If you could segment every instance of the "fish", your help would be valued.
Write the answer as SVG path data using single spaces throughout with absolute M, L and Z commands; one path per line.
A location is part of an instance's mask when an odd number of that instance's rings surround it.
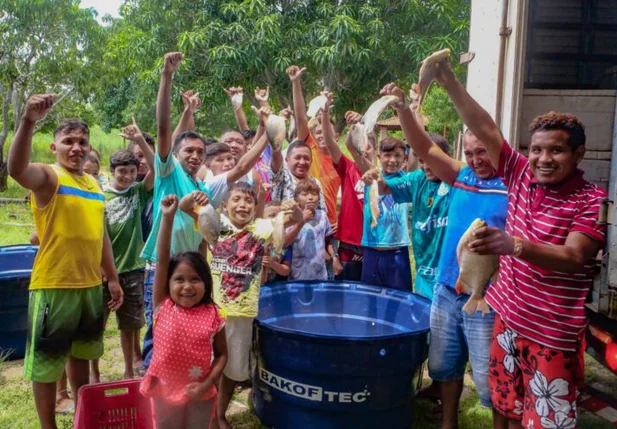
M 427 92 L 436 75 L 436 64 L 443 62 L 449 59 L 450 55 L 450 49 L 444 49 L 433 53 L 422 61 L 419 76 L 418 87 L 419 85 L 419 93 L 418 106 L 421 106 L 425 98 Z
M 307 114 L 308 118 L 313 118 L 317 115 L 319 111 L 324 109 L 327 102 L 327 98 L 323 95 L 319 95 L 311 100 L 308 107 Z
M 351 126 L 350 133 L 351 144 L 357 152 L 362 156 L 365 152 L 368 141 L 368 137 L 366 133 L 366 127 L 361 123 L 356 123 Z
M 369 198 L 371 217 L 371 227 L 374 228 L 377 226 L 377 221 L 381 213 L 380 210 L 379 203 L 380 201 L 378 183 L 375 179 L 370 186 L 369 191 Z
M 483 292 L 490 279 L 495 280 L 497 276 L 499 267 L 499 255 L 483 255 L 473 252 L 468 249 L 468 244 L 476 239 L 475 232 L 480 228 L 487 226 L 486 222 L 477 217 L 471 224 L 459 241 L 457 248 L 457 257 L 459 265 L 459 276 L 457 280 L 455 290 L 460 294 L 470 294 L 471 296 L 462 309 L 468 314 L 472 315 L 478 311 L 481 311 L 483 315 L 489 313 L 490 309 L 483 296 Z
M 398 96 L 394 95 L 387 95 L 382 97 L 373 103 L 371 105 L 365 113 L 361 121 L 364 125 L 366 130 L 366 134 L 369 135 L 374 132 L 376 124 L 378 120 L 381 115 L 390 105 L 398 100 Z
M 235 93 L 231 98 L 232 107 L 233 106 L 242 106 L 243 102 L 243 95 L 239 93 Z
M 216 210 L 211 204 L 199 207 L 197 211 L 198 219 L 198 226 L 200 234 L 211 247 L 217 244 L 221 230 L 221 222 L 219 213 Z
M 380 98 L 369 106 L 360 123 L 354 124 L 350 130 L 351 144 L 361 156 L 364 154 L 369 139 L 369 135 L 373 134 L 377 121 L 383 112 L 393 103 L 398 100 L 398 97 L 393 95 L 388 95 Z
M 291 116 L 290 121 L 290 122 L 287 134 L 287 141 L 292 142 L 295 136 L 296 129 L 296 125 L 294 116 Z
M 283 117 L 272 114 L 268 116 L 265 124 L 266 134 L 269 142 L 273 149 L 273 150 L 277 151 L 281 150 L 282 144 L 286 137 L 286 127 L 285 120 Z
M 275 252 L 278 254 L 282 253 L 284 243 L 285 233 L 285 226 L 284 228 L 285 221 L 285 217 L 288 212 L 284 211 L 280 211 L 277 215 L 273 220 L 273 225 L 272 244 Z

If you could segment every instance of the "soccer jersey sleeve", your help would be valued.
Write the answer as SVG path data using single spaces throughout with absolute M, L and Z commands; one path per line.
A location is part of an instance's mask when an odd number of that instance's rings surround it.
M 401 176 L 394 176 L 389 178 L 385 178 L 386 183 L 390 189 L 392 197 L 396 203 L 407 203 L 414 202 L 419 189 L 419 185 L 425 176 L 423 170 L 417 170 Z

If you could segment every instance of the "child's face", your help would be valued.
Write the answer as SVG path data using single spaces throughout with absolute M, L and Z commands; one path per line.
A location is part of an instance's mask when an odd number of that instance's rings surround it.
M 297 195 L 296 199 L 300 208 L 304 209 L 308 209 L 315 210 L 319 202 L 319 194 L 308 191 L 303 191 Z
M 267 219 L 274 219 L 278 215 L 281 210 L 281 206 L 269 206 L 264 208 L 264 218 Z
M 394 174 L 398 172 L 403 164 L 405 157 L 404 150 L 398 148 L 393 151 L 385 152 L 380 153 L 379 158 L 385 174 Z
M 172 274 L 169 285 L 171 299 L 177 304 L 187 308 L 193 307 L 201 302 L 205 293 L 205 284 L 191 264 L 185 262 L 181 262 L 177 266 Z
M 122 165 L 120 166 L 116 166 L 112 171 L 114 182 L 115 187 L 119 190 L 123 190 L 127 189 L 134 184 L 137 178 L 137 174 L 138 170 L 135 165 Z
M 226 207 L 228 214 L 228 216 L 232 224 L 238 228 L 241 228 L 250 223 L 254 219 L 256 210 L 256 202 L 252 195 L 238 190 L 234 190 L 230 194 L 227 201 Z
M 140 165 L 137 172 L 138 176 L 142 178 L 146 176 L 150 169 L 144 154 L 143 150 L 137 145 L 135 145 L 132 150 L 133 154 L 137 157 L 140 162 Z
M 218 154 L 213 158 L 206 163 L 206 165 L 212 172 L 215 177 L 220 174 L 231 170 L 235 165 L 235 160 L 230 152 Z
M 98 163 L 89 160 L 85 162 L 84 167 L 83 166 L 84 173 L 89 174 L 96 178 L 98 177 L 100 168 Z

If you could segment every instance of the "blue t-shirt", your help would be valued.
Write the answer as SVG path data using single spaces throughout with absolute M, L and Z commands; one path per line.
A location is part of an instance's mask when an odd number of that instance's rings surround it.
M 370 207 L 370 187 L 366 185 L 365 190 L 364 206 L 363 227 L 362 246 L 372 248 L 387 248 L 406 247 L 410 245 L 410 241 L 408 229 L 408 203 L 396 203 L 392 195 L 379 195 L 379 201 L 380 215 L 374 228 L 371 225 L 372 217 Z M 393 175 L 383 176 L 387 180 L 402 177 L 405 173 L 402 170 Z
M 156 262 L 156 246 L 161 219 L 160 201 L 169 194 L 176 194 L 179 200 L 186 195 L 196 190 L 206 191 L 202 185 L 196 181 L 185 171 L 170 151 L 166 161 L 162 161 L 157 153 L 155 157 L 155 177 L 153 205 L 154 209 L 154 220 L 151 232 L 140 257 L 150 262 Z M 171 244 L 171 255 L 183 251 L 198 251 L 203 237 L 194 229 L 194 221 L 188 214 L 178 210 L 174 219 Z
M 444 284 L 450 287 L 454 288 L 459 275 L 459 268 L 456 251 L 460 239 L 475 219 L 480 218 L 490 226 L 505 229 L 508 204 L 506 187 L 498 176 L 487 180 L 477 178 L 470 167 L 466 166 L 461 169 L 451 191 L 448 215 L 449 220 L 444 240 L 438 268 L 437 283 Z
M 412 203 L 411 212 L 411 224 L 412 233 L 411 237 L 416 267 L 416 277 L 414 281 L 415 292 L 432 300 L 441 250 L 448 223 L 448 211 L 450 196 L 450 186 L 444 182 L 428 180 L 423 170 L 416 170 L 403 176 L 385 180 L 395 201 L 399 203 Z

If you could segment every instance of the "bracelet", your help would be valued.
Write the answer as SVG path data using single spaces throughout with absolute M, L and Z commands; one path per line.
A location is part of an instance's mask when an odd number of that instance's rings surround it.
M 523 250 L 523 243 L 521 238 L 515 236 L 513 237 L 514 243 L 514 248 L 512 253 L 511 256 L 516 257 L 520 257 L 521 254 Z

